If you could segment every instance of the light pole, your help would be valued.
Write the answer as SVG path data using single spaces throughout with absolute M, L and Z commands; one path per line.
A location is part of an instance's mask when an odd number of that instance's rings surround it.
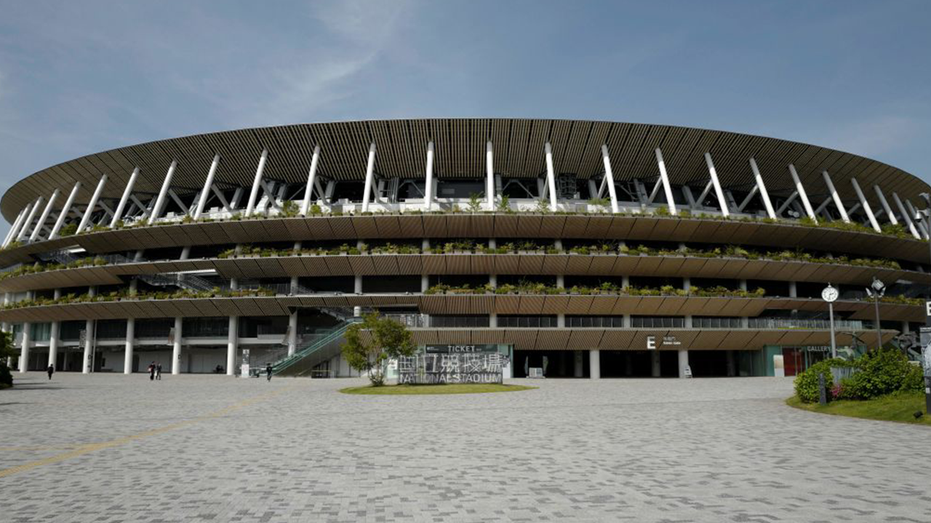
M 839 292 L 837 288 L 835 288 L 829 283 L 827 287 L 822 292 L 822 298 L 828 303 L 829 307 L 830 334 L 831 350 L 831 355 L 832 359 L 837 358 L 833 310 L 833 302 L 836 301 L 839 296 Z
M 877 348 L 882 349 L 882 336 L 880 323 L 879 302 L 885 292 L 886 288 L 882 281 L 881 281 L 874 276 L 871 286 L 866 289 L 867 295 L 873 298 L 875 303 L 877 341 L 878 343 Z
M 931 348 L 927 348 L 925 343 L 920 343 L 922 352 L 922 360 L 924 375 L 926 402 L 926 412 L 931 413 L 931 352 Z M 920 197 L 926 201 L 926 208 L 917 214 L 924 215 L 926 219 L 926 225 L 931 226 L 931 194 L 927 193 L 921 193 Z M 931 305 L 926 305 L 926 310 L 931 312 Z M 929 239 L 929 249 L 931 249 L 931 239 Z M 926 326 L 929 320 L 926 317 Z M 931 301 L 931 295 L 927 298 Z M 919 339 L 924 338 L 922 335 Z M 923 327 L 922 331 L 926 330 Z

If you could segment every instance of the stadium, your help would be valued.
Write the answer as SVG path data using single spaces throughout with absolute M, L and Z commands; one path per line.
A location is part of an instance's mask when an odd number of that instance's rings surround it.
M 95 153 L 44 169 L 19 181 L 1 198 L 0 211 L 12 225 L 0 251 L 0 319 L 21 353 L 9 363 L 20 370 L 134 373 L 157 361 L 169 372 L 235 374 L 271 363 L 280 375 L 330 377 L 355 376 L 338 351 L 344 330 L 368 310 L 405 322 L 424 351 L 447 345 L 507 355 L 506 377 L 522 378 L 536 368 L 549 378 L 789 376 L 831 354 L 833 328 L 838 353 L 856 354 L 914 331 L 925 322 L 924 297 L 931 279 L 928 217 L 920 212 L 929 186 L 914 175 L 869 158 L 808 144 L 728 132 L 662 125 L 539 119 L 424 119 L 303 124 L 219 132 L 157 141 Z M 830 284 L 839 291 L 831 313 L 821 293 Z

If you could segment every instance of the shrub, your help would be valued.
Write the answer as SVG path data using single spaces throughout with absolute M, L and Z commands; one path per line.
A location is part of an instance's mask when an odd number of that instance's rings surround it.
M 818 402 L 820 397 L 819 384 L 819 374 L 823 373 L 825 377 L 825 386 L 828 390 L 829 395 L 834 387 L 833 379 L 830 370 L 831 367 L 850 367 L 851 363 L 836 357 L 835 359 L 829 359 L 816 363 L 803 372 L 797 375 L 794 381 L 794 386 L 797 397 L 803 402 L 808 403 Z
M 874 398 L 898 391 L 917 391 L 922 389 L 923 385 L 922 369 L 918 366 L 910 364 L 905 355 L 895 349 L 887 348 L 869 352 L 865 354 L 855 362 L 860 371 L 843 381 L 844 398 L 865 400 Z
M 72 223 L 62 227 L 59 232 L 59 236 L 64 237 L 71 236 L 75 234 L 77 230 L 77 224 Z

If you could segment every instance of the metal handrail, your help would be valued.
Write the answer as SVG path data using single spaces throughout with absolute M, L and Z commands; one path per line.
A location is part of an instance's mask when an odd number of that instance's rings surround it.
M 273 374 L 277 374 L 286 369 L 342 336 L 351 325 L 362 321 L 362 318 L 351 318 L 329 331 L 300 350 L 273 365 Z

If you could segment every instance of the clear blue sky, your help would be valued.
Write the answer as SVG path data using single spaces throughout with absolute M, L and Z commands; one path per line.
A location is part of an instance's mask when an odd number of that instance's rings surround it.
M 311 2 L 80 1 L 0 0 L 0 192 L 30 173 L 77 156 L 139 142 L 231 128 L 329 120 L 449 116 L 556 117 L 675 124 L 760 134 L 837 148 L 885 161 L 931 181 L 931 1 L 639 1 L 461 1 L 375 0 Z

